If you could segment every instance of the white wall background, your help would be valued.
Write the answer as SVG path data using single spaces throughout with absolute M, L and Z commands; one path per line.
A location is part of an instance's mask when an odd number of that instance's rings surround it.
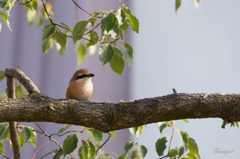
M 236 0 L 213 0 L 209 1 L 205 0 L 200 0 L 200 8 L 196 10 L 191 0 L 183 1 L 181 6 L 177 13 L 175 13 L 175 1 L 151 0 L 132 0 L 131 5 L 134 13 L 138 18 L 140 22 L 140 30 L 139 35 L 133 34 L 132 41 L 134 49 L 134 61 L 133 68 L 131 73 L 132 77 L 131 81 L 132 89 L 132 99 L 160 96 L 172 93 L 172 88 L 174 88 L 180 93 L 212 93 L 216 92 L 223 93 L 240 93 L 240 20 L 240 1 Z M 221 129 L 222 119 L 199 119 L 197 120 L 190 120 L 189 124 L 180 121 L 176 122 L 175 129 L 180 129 L 188 132 L 189 136 L 194 138 L 198 144 L 201 157 L 204 159 L 236 159 L 240 158 L 240 129 L 227 126 L 225 130 Z M 147 159 L 158 158 L 155 149 L 155 140 L 171 132 L 166 130 L 161 136 L 155 123 L 144 128 L 142 137 L 138 139 L 138 142 L 147 146 L 148 150 Z M 216 153 L 216 148 L 220 151 L 232 152 L 228 154 L 222 153 Z M 177 137 L 175 142 L 178 143 Z

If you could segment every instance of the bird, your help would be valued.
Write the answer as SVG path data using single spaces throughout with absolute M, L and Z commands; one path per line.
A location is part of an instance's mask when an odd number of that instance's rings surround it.
M 93 90 L 92 76 L 93 78 L 94 76 L 93 72 L 92 74 L 88 69 L 78 69 L 73 75 L 69 83 L 69 85 L 66 91 L 66 99 L 74 99 L 80 101 L 88 101 L 92 94 Z

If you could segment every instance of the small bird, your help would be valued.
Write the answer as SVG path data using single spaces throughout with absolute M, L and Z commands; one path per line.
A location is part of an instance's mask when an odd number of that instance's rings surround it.
M 92 94 L 93 90 L 93 85 L 92 80 L 91 80 L 94 75 L 87 69 L 78 69 L 73 75 L 69 83 L 69 85 L 66 91 L 66 99 L 75 99 L 81 101 L 88 101 Z

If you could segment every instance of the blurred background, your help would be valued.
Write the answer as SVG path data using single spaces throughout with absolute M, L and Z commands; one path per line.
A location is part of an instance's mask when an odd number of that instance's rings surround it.
M 239 73 L 240 65 L 239 61 L 240 57 L 240 2 L 236 0 L 226 1 L 222 0 L 200 1 L 199 9 L 195 8 L 192 1 L 183 1 L 179 11 L 175 12 L 175 1 L 137 0 L 127 1 L 89 0 L 87 1 L 79 1 L 79 5 L 90 12 L 104 9 L 111 10 L 116 10 L 120 5 L 125 4 L 131 8 L 134 15 L 140 20 L 140 28 L 139 35 L 133 33 L 125 36 L 127 42 L 133 46 L 134 52 L 133 67 L 131 71 L 126 67 L 121 77 L 115 74 L 108 65 L 102 66 L 97 53 L 93 56 L 88 56 L 80 67 L 89 69 L 96 75 L 93 79 L 94 91 L 90 101 L 97 102 L 112 102 L 116 103 L 122 100 L 131 100 L 172 94 L 172 88 L 176 89 L 178 93 L 240 93 L 240 77 Z M 11 11 L 10 24 L 13 31 L 9 31 L 4 22 L 0 36 L 0 71 L 10 66 L 15 68 L 19 65 L 21 69 L 38 87 L 43 94 L 55 98 L 65 98 L 65 92 L 72 74 L 78 69 L 76 60 L 75 47 L 70 39 L 64 55 L 60 57 L 55 49 L 43 56 L 41 50 L 41 34 L 42 28 L 28 27 L 25 12 L 25 6 L 17 5 Z M 188 122 L 177 121 L 174 129 L 179 129 L 188 133 L 190 137 L 194 138 L 198 145 L 200 154 L 203 159 L 238 159 L 240 155 L 240 145 L 237 139 L 239 137 L 240 129 L 227 127 L 221 130 L 222 119 L 195 119 Z M 148 149 L 147 159 L 158 158 L 155 149 L 155 143 L 157 139 L 172 132 L 167 130 L 160 134 L 156 124 L 152 124 L 144 128 L 140 138 L 133 138 L 140 144 L 145 145 Z M 53 6 L 54 22 L 63 22 L 73 27 L 76 22 L 74 5 L 70 1 L 59 0 L 57 1 L 50 1 Z M 106 145 L 106 152 L 123 153 L 124 143 L 130 140 L 132 136 L 127 129 L 117 131 L 117 138 L 112 140 Z M 57 131 L 63 126 L 59 124 L 49 123 L 39 123 L 50 134 Z M 35 151 L 30 145 L 23 148 L 22 158 L 31 158 Z M 45 147 L 39 151 L 37 159 L 50 151 Z M 90 18 L 84 13 L 79 10 L 80 20 L 84 20 Z M 0 85 L 0 91 L 4 92 L 5 88 L 4 80 Z M 177 133 L 172 147 L 178 146 Z M 39 141 L 38 146 L 45 142 Z M 51 148 L 51 143 L 47 146 Z

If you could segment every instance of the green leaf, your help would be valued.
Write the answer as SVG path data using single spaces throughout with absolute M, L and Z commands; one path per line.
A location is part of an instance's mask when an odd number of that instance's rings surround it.
M 78 45 L 77 43 L 76 50 L 75 49 L 77 56 L 77 65 L 80 66 L 83 60 L 84 60 L 87 53 L 87 51 L 85 45 L 84 45 L 80 43 Z
M 32 131 L 31 130 L 31 135 L 30 139 L 29 139 L 33 146 L 36 148 L 36 144 L 37 136 L 35 131 Z M 33 128 L 31 129 L 33 130 Z
M 21 85 L 21 88 L 20 85 L 19 85 L 17 86 L 16 86 L 15 90 L 15 94 L 16 98 L 21 98 L 27 96 L 25 92 L 25 90 L 24 86 Z
M 190 122 L 186 119 L 181 119 L 185 122 L 188 123 Z
M 158 126 L 160 133 L 161 135 L 163 131 L 167 126 L 168 124 L 168 122 L 158 122 L 157 126 Z
M 2 28 L 2 23 L 0 21 L 0 33 Z
M 127 15 L 129 21 L 131 26 L 132 26 L 132 30 L 136 32 L 137 33 L 139 33 L 139 22 L 137 18 L 133 15 Z
M 65 139 L 63 143 L 63 151 L 65 157 L 68 153 L 69 154 L 74 151 L 74 150 L 77 146 L 78 140 L 76 134 L 72 134 L 68 135 Z
M 109 44 L 106 44 L 102 45 L 99 49 L 99 59 L 102 63 L 102 65 L 104 65 L 110 61 L 113 57 L 114 55 L 114 51 L 111 45 Z
M 42 25 L 44 18 L 44 17 L 42 13 L 39 13 L 36 26 L 38 27 Z
M 35 0 L 33 0 L 29 3 L 31 4 L 33 9 L 36 11 L 38 11 L 38 2 Z
M 184 154 L 184 150 L 185 150 L 184 146 L 180 146 L 178 149 L 178 155 L 181 156 Z
M 5 153 L 3 148 L 3 144 L 4 143 L 0 142 L 0 153 L 3 154 Z
M 188 153 L 187 156 L 189 159 L 197 159 L 197 158 L 194 154 L 190 153 Z
M 124 153 L 120 155 L 117 159 L 127 159 L 128 155 L 127 153 Z
M 82 149 L 82 159 L 88 159 L 88 143 L 86 141 L 82 140 L 82 147 L 81 145 Z
M 164 151 L 166 148 L 166 144 L 167 140 L 166 137 L 161 137 L 163 138 L 158 139 L 156 143 L 155 142 L 155 147 L 156 151 L 159 156 L 163 156 L 164 155 Z
M 181 4 L 181 0 L 176 0 L 175 3 L 175 11 L 177 11 Z
M 178 153 L 179 152 L 175 149 L 171 149 L 168 154 L 170 158 L 171 157 L 175 157 Z
M 57 134 L 58 136 L 60 134 L 69 128 L 71 125 L 66 125 L 58 131 Z
M 109 134 L 112 139 L 114 135 L 115 138 L 116 136 L 116 135 L 114 131 L 111 131 L 107 133 Z
M 0 80 L 3 80 L 5 77 L 5 71 L 0 70 Z
M 129 20 L 125 20 L 124 22 L 119 28 L 125 31 L 126 33 L 128 30 L 129 24 Z
M 22 136 L 24 140 L 24 144 L 25 143 L 30 139 L 31 135 L 31 130 L 33 130 L 29 127 L 25 126 L 23 129 L 22 134 L 23 132 L 23 136 Z
M 1 11 L 9 2 L 9 0 L 5 0 L 3 1 L 2 2 L 1 7 Z
M 47 53 L 53 46 L 54 40 L 53 39 L 49 37 L 50 38 L 45 39 L 43 43 L 42 44 L 42 49 L 43 55 Z
M 114 55 L 110 62 L 109 61 L 110 65 L 110 66 L 114 72 L 120 75 L 121 75 L 124 69 L 124 64 L 123 55 L 121 51 L 119 49 L 115 48 L 114 49 Z
M 3 140 L 9 137 L 9 125 L 7 124 L 1 124 L 0 129 L 0 140 Z
M 35 20 L 35 19 L 37 15 L 37 11 L 35 10 L 31 10 L 33 9 L 26 8 L 26 13 L 29 27 L 30 26 L 31 26 Z
M 125 13 L 122 8 L 120 8 L 117 10 L 116 17 L 118 19 L 118 23 L 120 26 L 123 25 L 124 21 L 125 21 L 126 17 Z
M 95 153 L 95 147 L 92 142 L 88 141 L 89 147 L 89 155 L 88 155 L 90 159 L 93 159 L 95 155 L 96 151 Z
M 57 32 L 52 35 L 52 36 L 61 47 L 65 50 L 67 42 L 67 38 L 64 34 L 60 32 Z
M 76 34 L 81 36 L 85 33 L 86 29 L 87 26 L 89 22 L 87 21 L 81 21 L 77 23 L 76 23 L 73 29 L 73 32 Z M 73 34 L 74 38 L 73 36 L 73 42 L 75 45 L 76 41 L 77 41 L 81 39 L 81 37 L 79 37 Z
M 91 41 L 89 41 L 86 45 L 87 47 L 97 44 L 94 42 L 92 41 L 97 41 L 96 42 L 99 40 L 98 34 L 94 31 L 93 31 L 91 32 L 90 33 L 90 40 L 93 40 Z
M 131 159 L 140 159 L 140 155 L 137 155 L 137 150 L 133 150 L 131 155 Z
M 24 4 L 26 8 L 31 9 L 32 9 L 32 7 L 31 3 L 28 3 L 29 0 L 23 0 L 23 3 L 26 3 Z
M 117 22 L 109 32 L 109 34 L 113 39 L 114 40 L 118 38 L 119 36 L 120 31 L 118 25 L 117 24 Z
M 127 152 L 133 147 L 134 143 L 135 142 L 128 142 L 126 143 L 125 143 L 124 147 L 125 153 L 129 153 Z
M 12 31 L 10 27 L 7 15 L 4 13 L 3 14 L 0 10 L 0 16 L 1 16 L 8 27 L 10 31 L 11 30 Z
M 193 138 L 189 137 L 188 142 L 188 148 L 190 152 L 191 153 L 195 155 L 199 155 L 198 152 L 198 148 L 197 144 Z
M 129 44 L 125 42 L 124 45 L 124 50 L 126 55 L 126 59 L 128 66 L 130 69 L 131 71 L 132 67 L 133 53 L 133 49 L 132 48 L 130 44 L 129 46 Z
M 107 33 L 112 29 L 115 24 L 115 19 L 116 19 L 115 15 L 111 12 L 107 14 L 106 14 L 102 20 L 101 23 L 101 29 L 103 34 L 106 30 Z
M 5 93 L 1 93 L 0 95 L 0 99 L 3 99 L 8 98 L 7 94 Z
M 10 16 L 10 12 L 13 6 L 15 5 L 16 1 L 11 1 L 6 9 L 6 11 L 8 15 L 9 16 Z
M 92 128 L 88 128 L 87 131 L 87 136 L 89 137 L 94 141 L 100 143 L 102 141 L 103 137 L 103 133 L 96 129 Z
M 54 33 L 55 29 L 55 26 L 54 26 L 50 24 L 48 25 L 47 25 L 43 28 L 42 33 L 42 42 L 44 40 Z
M 196 8 L 197 10 L 199 7 L 199 0 L 192 0 L 192 1 Z
M 179 133 L 180 142 L 182 146 L 186 149 L 187 149 L 188 144 L 188 140 L 189 138 L 187 133 L 183 131 L 180 130 Z
M 101 13 L 103 12 L 101 11 L 99 12 L 93 12 L 92 17 L 95 17 Z
M 140 155 L 142 159 L 143 158 L 146 156 L 147 152 L 147 148 L 143 145 L 137 145 L 137 149 L 139 154 Z
M 18 137 L 19 148 L 22 149 L 25 144 L 23 140 L 23 134 L 20 130 L 18 134 L 17 133 Z
M 83 147 L 81 146 L 78 151 L 78 155 L 80 159 L 83 159 L 83 156 L 82 151 Z
M 129 131 L 133 134 L 131 135 L 135 136 L 138 130 L 138 126 L 130 128 L 129 127 Z
M 55 42 L 56 48 L 60 56 L 64 55 L 64 52 L 65 50 L 59 43 Z

